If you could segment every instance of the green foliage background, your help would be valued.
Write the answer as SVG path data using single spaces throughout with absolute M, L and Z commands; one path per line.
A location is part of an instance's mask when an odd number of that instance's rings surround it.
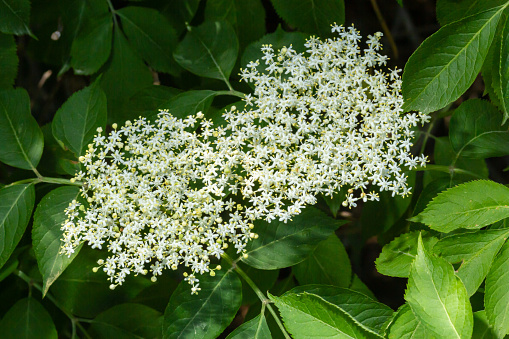
M 355 20 L 348 17 L 350 2 L 341 0 L 148 0 L 144 1 L 84 0 L 0 0 L 0 287 L 0 338 L 261 338 L 502 338 L 509 334 L 509 196 L 507 166 L 509 151 L 509 0 L 438 0 L 436 4 L 437 30 L 421 43 L 406 62 L 402 56 L 404 108 L 431 114 L 431 122 L 416 134 L 414 153 L 426 152 L 433 162 L 408 175 L 415 189 L 412 198 L 403 199 L 381 194 L 381 202 L 368 202 L 349 212 L 340 208 L 341 197 L 324 198 L 288 223 L 257 223 L 256 230 L 260 237 L 248 244 L 248 258 L 225 258 L 217 275 L 200 277 L 201 293 L 193 296 L 187 283 L 181 281 L 181 272 L 166 272 L 155 284 L 138 275 L 112 292 L 104 273 L 91 271 L 104 253 L 84 247 L 68 258 L 59 254 L 64 208 L 78 196 L 78 188 L 68 180 L 80 168 L 77 161 L 93 138 L 96 129 L 142 116 L 153 118 L 159 109 L 167 109 L 178 118 L 201 111 L 218 122 L 225 107 L 234 104 L 241 108 L 240 96 L 253 90 L 247 85 L 238 83 L 240 67 L 261 57 L 260 46 L 271 42 L 275 50 L 291 44 L 300 53 L 307 35 L 330 37 L 330 23 L 362 22 L 364 13 L 357 11 Z M 360 251 L 369 239 L 384 247 L 375 262 L 377 271 L 390 278 L 398 297 L 388 298 L 391 292 L 376 290 L 376 283 L 363 284 L 369 275 Z M 371 6 L 364 6 L 381 14 L 374 0 Z M 409 4 L 397 0 L 392 9 Z M 396 289 L 403 278 L 406 291 Z M 476 89 L 482 74 L 483 92 Z M 403 8 L 397 15 L 409 15 Z

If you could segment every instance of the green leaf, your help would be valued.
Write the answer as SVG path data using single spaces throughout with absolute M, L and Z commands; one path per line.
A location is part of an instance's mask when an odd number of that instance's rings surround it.
M 73 94 L 62 106 L 56 113 L 52 123 L 53 134 L 56 140 L 62 145 L 74 153 L 77 158 L 85 153 L 88 148 L 88 144 L 91 143 L 98 127 L 105 129 L 107 117 L 107 103 L 106 96 L 103 91 L 99 86 L 99 81 L 96 80 L 93 84 L 80 91 Z
M 0 146 L 0 161 L 12 166 L 29 170 L 33 169 L 37 166 L 43 151 L 43 135 L 36 121 L 31 114 L 30 109 L 30 99 L 27 92 L 23 89 L 19 88 L 14 90 L 6 90 L 0 91 Z
M 402 339 L 425 338 L 432 338 L 422 323 L 416 318 L 409 305 L 406 303 L 398 310 L 396 315 L 393 321 L 388 330 L 388 339 Z
M 503 27 L 503 30 L 501 36 L 501 41 L 500 60 L 498 64 L 500 84 L 501 96 L 501 104 L 504 115 L 503 122 L 505 123 L 509 117 L 509 17 L 507 14 L 505 20 Z
M 115 12 L 120 16 L 125 34 L 132 45 L 145 61 L 156 71 L 169 73 L 173 75 L 178 75 L 181 69 L 175 61 L 172 54 L 177 44 L 177 35 L 174 29 L 165 17 L 157 11 L 153 9 L 141 7 L 127 6 Z
M 323 284 L 341 287 L 348 287 L 350 284 L 352 271 L 348 255 L 342 243 L 334 233 L 325 240 L 319 243 L 317 247 L 309 255 L 304 261 L 294 266 L 292 270 L 295 276 L 301 285 L 310 284 Z
M 97 19 L 91 20 L 89 24 L 82 28 L 74 40 L 71 47 L 71 60 L 70 64 L 76 74 L 83 75 L 95 74 L 108 59 L 111 53 L 113 29 L 113 21 L 110 13 L 107 14 Z
M 421 233 L 418 231 L 413 231 L 415 232 L 406 233 L 396 238 L 388 244 L 384 246 L 379 256 L 375 262 L 378 272 L 385 275 L 395 277 L 408 277 L 410 273 L 410 267 L 417 254 L 417 247 L 418 239 Z M 430 236 L 423 238 L 424 247 L 425 246 L 429 252 L 437 242 L 437 238 Z M 426 235 L 426 231 L 421 234 Z
M 509 143 L 509 132 L 506 126 L 502 126 L 502 115 L 490 102 L 479 99 L 472 99 L 464 102 L 456 109 L 450 120 L 450 131 L 449 135 L 452 146 L 458 157 L 461 155 L 467 157 L 482 158 L 503 156 L 509 154 L 509 150 L 507 146 Z
M 486 276 L 496 255 L 506 240 L 509 234 L 509 230 L 504 229 L 498 230 L 480 230 L 476 232 L 467 232 L 442 238 L 435 246 L 433 250 L 438 254 L 451 263 L 457 263 L 461 262 L 461 265 L 457 271 L 457 275 L 461 278 L 467 290 L 469 296 L 472 296 L 477 290 Z
M 164 339 L 177 338 L 208 338 L 215 339 L 228 326 L 235 316 L 241 304 L 242 297 L 241 292 L 241 282 L 235 272 L 229 270 L 225 272 L 221 271 L 217 271 L 216 276 L 204 275 L 198 277 L 200 290 L 197 295 L 191 295 L 191 285 L 185 281 L 181 282 L 172 296 L 164 314 L 163 335 Z
M 75 258 L 81 248 L 81 245 L 70 258 L 60 253 L 62 234 L 61 227 L 67 218 L 64 211 L 74 199 L 78 197 L 80 191 L 78 187 L 64 186 L 56 189 L 47 194 L 38 205 L 34 215 L 34 222 L 32 232 L 33 247 L 39 268 L 43 278 L 43 288 L 42 292 L 44 296 L 52 284 Z
M 162 317 L 161 313 L 149 307 L 143 305 L 131 303 L 127 303 L 114 306 L 98 315 L 96 318 L 91 321 L 91 327 L 87 330 L 93 338 L 103 338 L 107 339 L 111 338 L 120 339 L 149 338 L 161 338 Z
M 33 183 L 24 185 L 17 185 L 6 187 L 0 189 L 0 234 L 3 234 L 0 238 L 0 268 L 5 264 L 16 247 L 23 235 L 30 219 L 35 201 L 35 191 Z
M 497 337 L 496 333 L 494 332 L 493 328 L 489 323 L 486 314 L 485 310 L 474 312 L 474 327 L 473 332 L 472 339 L 496 339 Z
M 174 0 L 170 1 L 164 0 L 156 0 L 156 9 L 161 13 L 166 16 L 176 31 L 179 37 L 186 29 L 187 24 L 192 21 L 199 7 L 200 0 Z M 149 5 L 154 2 L 150 2 L 146 5 Z
M 108 100 L 108 122 L 115 122 L 120 123 L 126 120 L 136 118 L 131 112 L 129 104 L 129 98 L 143 88 L 152 85 L 152 76 L 148 68 L 138 56 L 134 52 L 118 28 L 114 32 L 112 55 L 100 80 L 101 86 L 105 93 Z
M 351 290 L 359 292 L 369 297 L 374 300 L 378 300 L 377 299 L 373 293 L 358 276 L 358 275 L 354 273 L 353 276 L 352 281 L 349 287 L 347 287 Z
M 244 323 L 232 332 L 226 339 L 259 339 L 272 338 L 272 336 L 266 321 L 264 314 L 263 313 L 250 320 Z
M 453 266 L 443 259 L 428 254 L 424 247 L 422 239 L 419 236 L 417 256 L 411 267 L 410 274 L 405 297 L 417 319 L 423 323 L 428 331 L 439 338 L 471 338 L 473 323 L 472 310 L 465 287 L 459 278 L 455 275 Z
M 279 270 L 260 270 L 247 265 L 241 262 L 236 263 L 251 279 L 261 291 L 268 291 L 273 287 L 277 280 L 279 274 Z M 259 298 L 246 281 L 242 281 L 242 305 L 251 305 L 259 302 Z
M 403 94 L 405 101 L 403 108 L 405 111 L 416 110 L 426 113 L 432 112 L 441 108 L 455 100 L 468 89 L 478 75 L 494 36 L 496 28 L 502 12 L 508 4 L 463 19 L 445 26 L 422 43 L 409 59 L 405 67 L 403 78 Z
M 235 32 L 231 24 L 225 21 L 217 21 L 213 22 L 206 22 L 197 27 L 192 27 L 185 37 L 179 44 L 174 54 L 175 60 L 185 69 L 197 75 L 204 77 L 222 80 L 228 84 L 228 80 L 235 63 L 238 53 L 239 46 Z
M 9 309 L 0 322 L 0 331 L 3 339 L 33 339 L 31 338 L 49 339 L 58 338 L 57 331 L 50 315 L 43 306 L 32 297 L 28 297 L 20 300 Z
M 52 124 L 49 123 L 41 127 L 44 137 L 44 150 L 40 162 L 38 166 L 38 170 L 45 175 L 52 176 L 56 174 L 61 175 L 69 175 L 74 176 L 79 170 L 80 165 L 75 155 L 67 149 L 62 149 L 61 143 L 57 142 L 53 135 L 52 128 Z
M 131 97 L 130 100 L 131 109 L 135 112 L 140 116 L 153 115 L 158 113 L 158 109 L 170 99 L 177 95 L 181 92 L 179 89 L 166 86 L 158 85 L 152 85 L 141 90 Z
M 201 111 L 204 113 L 206 113 L 212 103 L 213 99 L 217 94 L 217 92 L 209 90 L 193 90 L 181 93 L 173 97 L 165 103 L 159 106 L 160 109 L 167 109 L 174 116 L 178 118 L 184 118 L 189 115 L 193 115 Z
M 489 94 L 490 101 L 504 112 L 504 108 L 502 105 L 502 96 L 500 75 L 501 76 L 500 68 L 501 54 L 500 56 L 501 48 L 502 34 L 496 34 L 490 47 L 482 68 L 482 74 L 485 85 L 484 94 Z M 498 26 L 499 26 L 498 31 L 507 18 L 507 14 L 503 13 Z
M 0 0 L 0 32 L 11 34 L 20 35 L 28 34 L 34 38 L 35 38 L 31 31 L 29 27 L 30 11 L 30 0 Z
M 509 217 L 509 189 L 503 185 L 487 180 L 477 180 L 456 186 L 441 193 L 430 202 L 424 211 L 409 220 L 423 223 L 436 230 L 447 233 L 459 228 L 476 229 L 483 227 L 503 219 Z
M 488 320 L 499 337 L 503 337 L 509 333 L 509 289 L 506 287 L 509 286 L 509 242 L 506 241 L 497 257 L 496 257 L 486 278 L 485 287 L 485 307 Z
M 290 293 L 290 292 L 278 297 L 269 294 L 269 297 L 278 308 L 287 330 L 295 339 L 306 338 L 376 338 L 376 335 L 365 331 L 346 313 L 338 307 L 327 301 L 317 295 L 305 292 L 299 293 Z
M 295 0 L 291 1 L 279 0 L 270 0 L 279 16 L 285 20 L 289 24 L 298 28 L 302 31 L 324 37 L 331 35 L 331 24 L 336 23 L 342 25 L 345 21 L 345 6 L 343 0 Z
M 317 209 L 311 207 L 307 207 L 298 215 L 294 217 L 292 221 L 285 223 L 275 220 L 270 223 L 260 220 L 254 222 L 255 226 L 254 230 L 260 237 L 249 242 L 246 247 L 248 257 L 241 260 L 247 264 L 256 268 L 269 270 L 282 268 L 292 266 L 304 260 L 316 247 L 318 243 L 326 239 L 336 229 L 341 225 L 347 222 L 333 219 Z
M 17 47 L 14 39 L 12 35 L 9 35 L 0 33 L 0 74 L 3 74 L 0 78 L 0 89 L 4 89 L 9 88 L 13 85 L 17 75 L 18 66 Z
M 392 317 L 393 313 L 392 309 L 386 305 L 376 301 L 361 293 L 349 289 L 332 286 L 322 285 L 307 285 L 305 286 L 299 286 L 286 293 L 300 294 L 298 293 L 309 293 L 318 296 L 324 300 L 336 306 L 353 319 L 356 325 L 373 334 L 379 335 L 383 335 L 383 328 L 385 323 Z
M 457 21 L 469 16 L 488 10 L 501 4 L 501 0 L 438 0 L 436 7 L 437 18 L 440 24 L 443 26 L 452 22 Z
M 262 37 L 265 32 L 265 11 L 262 3 L 258 0 L 210 0 L 206 2 L 205 13 L 205 21 L 224 20 L 230 22 L 236 31 L 240 47 L 242 51 L 249 43 Z

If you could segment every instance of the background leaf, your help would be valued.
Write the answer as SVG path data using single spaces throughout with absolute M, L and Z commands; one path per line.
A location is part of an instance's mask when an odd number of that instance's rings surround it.
M 502 2 L 498 0 L 437 0 L 436 10 L 438 22 L 443 26 L 452 22 L 460 20 L 464 18 L 490 9 L 494 7 L 499 6 Z
M 12 166 L 29 170 L 34 168 L 38 165 L 43 149 L 43 135 L 36 121 L 32 116 L 30 112 L 30 99 L 27 92 L 23 89 L 19 88 L 14 90 L 6 90 L 0 91 L 0 146 L 0 161 Z
M 135 49 L 148 64 L 156 71 L 169 73 L 173 75 L 178 75 L 181 69 L 173 58 L 172 54 L 177 44 L 177 34 L 166 18 L 157 11 L 152 9 L 141 7 L 128 6 L 121 9 L 116 12 L 122 20 L 122 26 L 127 37 L 130 42 Z
M 236 329 L 229 335 L 228 335 L 227 339 L 259 339 L 272 338 L 272 336 L 266 321 L 264 314 L 263 313 L 250 320 L 244 323 Z
M 403 108 L 406 111 L 415 110 L 427 113 L 437 110 L 455 100 L 468 89 L 479 72 L 490 47 L 501 14 L 506 5 L 462 19 L 445 26 L 422 43 L 408 60 L 404 69 L 402 90 L 405 101 Z
M 509 289 L 506 288 L 509 286 L 509 242 L 506 241 L 501 251 L 496 258 L 486 278 L 485 289 L 485 305 L 487 317 L 498 337 L 503 337 L 507 334 L 509 334 Z
M 100 80 L 100 84 L 106 95 L 108 100 L 108 122 L 114 122 L 121 123 L 129 119 L 138 118 L 131 113 L 129 105 L 129 98 L 141 89 L 152 84 L 152 76 L 149 70 L 140 58 L 134 52 L 119 29 L 115 29 L 113 44 L 112 55 Z
M 298 215 L 292 218 L 292 221 L 285 223 L 275 220 L 270 223 L 260 220 L 254 222 L 255 226 L 254 230 L 260 237 L 249 242 L 246 247 L 248 257 L 241 260 L 245 263 L 256 268 L 269 270 L 282 268 L 292 266 L 304 260 L 315 248 L 318 243 L 326 239 L 336 229 L 347 221 L 336 220 L 327 216 L 326 214 L 312 207 L 307 207 Z
M 33 37 L 35 37 L 32 33 L 29 27 L 30 11 L 30 0 L 0 0 L 0 32 L 13 34 L 17 35 L 21 35 L 28 34 Z
M 221 271 L 216 271 L 216 276 L 204 275 L 199 277 L 201 291 L 196 295 L 191 295 L 191 285 L 185 281 L 181 282 L 172 296 L 164 314 L 163 335 L 164 338 L 182 338 L 187 337 L 215 339 L 232 321 L 240 306 L 242 298 L 241 291 L 241 283 L 235 272 L 229 270 L 225 272 Z
M 50 339 L 54 339 L 58 338 L 57 331 L 50 315 L 43 306 L 32 297 L 19 300 L 14 306 L 13 305 L 4 316 L 0 324 L 0 333 L 2 333 L 2 338 L 9 339 L 29 339 L 33 338 Z
M 505 218 L 509 217 L 509 188 L 495 182 L 486 180 L 477 180 L 456 186 L 441 193 L 430 202 L 424 211 L 410 220 L 423 223 L 436 230 L 447 233 L 459 228 L 477 229 Z
M 480 230 L 476 232 L 467 232 L 442 238 L 435 246 L 433 250 L 438 254 L 451 263 L 462 263 L 457 271 L 457 275 L 461 278 L 467 290 L 469 296 L 472 296 L 477 290 L 486 276 L 496 255 L 506 240 L 509 234 L 509 230 L 505 229 L 499 230 Z
M 294 0 L 290 2 L 283 0 L 271 0 L 272 3 L 278 14 L 288 23 L 307 33 L 316 34 L 322 37 L 326 37 L 331 35 L 331 24 L 336 23 L 342 25 L 345 21 L 345 6 L 343 0 Z
M 107 117 L 107 103 L 106 96 L 103 91 L 99 86 L 99 81 L 95 81 L 93 84 L 80 91 L 73 94 L 62 106 L 56 113 L 52 123 L 53 134 L 56 140 L 75 154 L 77 158 L 85 153 L 88 148 L 88 144 L 92 142 L 95 134 L 98 127 L 105 129 Z
M 17 47 L 14 39 L 12 35 L 4 34 L 0 33 L 0 74 L 3 74 L 0 78 L 0 89 L 5 89 L 9 88 L 13 85 L 17 75 L 18 64 Z
M 213 99 L 217 94 L 217 92 L 209 90 L 199 90 L 193 91 L 194 90 L 181 93 L 173 97 L 163 104 L 159 105 L 159 109 L 168 109 L 170 113 L 174 116 L 178 118 L 184 118 L 189 115 L 193 115 L 201 111 L 204 113 L 206 113 L 212 103 Z
M 496 333 L 494 332 L 493 328 L 489 323 L 486 314 L 485 310 L 474 312 L 474 327 L 472 337 L 472 339 L 496 339 L 497 337 Z
M 78 254 L 81 246 L 77 248 L 73 255 L 70 257 L 60 253 L 61 241 L 63 234 L 61 227 L 67 217 L 66 216 L 64 210 L 68 207 L 72 200 L 77 199 L 80 191 L 78 187 L 67 186 L 63 186 L 52 191 L 45 196 L 38 205 L 34 215 L 34 223 L 32 231 L 32 236 L 33 246 L 39 269 L 43 278 L 43 296 L 47 293 L 48 289 Z
M 238 42 L 235 32 L 230 23 L 223 21 L 216 21 L 214 22 L 206 22 L 197 27 L 192 27 L 178 46 L 174 54 L 174 58 L 182 67 L 195 74 L 200 76 L 222 80 L 227 83 L 231 72 L 234 66 L 238 53 Z
M 120 339 L 143 338 L 161 338 L 162 317 L 161 313 L 149 307 L 139 304 L 128 303 L 115 306 L 103 312 L 91 321 L 91 326 L 88 333 L 95 338 L 113 338 Z
M 300 284 L 304 285 L 311 284 L 320 284 L 331 285 L 341 287 L 347 287 L 350 285 L 352 272 L 349 257 L 342 243 L 334 233 L 325 240 L 319 243 L 315 249 L 309 255 L 306 259 L 292 268 L 292 270 Z
M 33 183 L 32 184 L 17 185 L 6 187 L 0 189 L 0 234 L 3 234 L 0 238 L 0 268 L 5 264 L 16 247 L 23 235 L 30 219 L 35 201 L 35 191 Z
M 141 90 L 135 94 L 130 98 L 130 105 L 133 112 L 133 116 L 147 116 L 157 114 L 160 107 L 167 102 L 172 98 L 177 95 L 181 92 L 179 89 L 171 87 L 159 85 L 151 85 Z
M 467 292 L 462 282 L 454 273 L 453 267 L 443 259 L 427 254 L 420 236 L 418 243 L 418 249 L 417 256 L 412 265 L 405 297 L 417 319 L 425 325 L 426 329 L 438 338 L 471 338 L 473 326 L 473 315 Z
M 509 142 L 509 132 L 507 126 L 502 126 L 502 115 L 490 102 L 479 99 L 472 99 L 464 102 L 455 110 L 450 121 L 450 128 L 449 137 L 454 151 L 459 155 L 467 157 L 484 158 L 502 156 L 509 154 L 509 149 L 506 147 Z
M 501 41 L 500 60 L 498 66 L 500 76 L 501 98 L 501 104 L 504 115 L 503 119 L 504 123 L 509 119 L 509 16 L 505 15 L 504 19 L 505 19 L 501 36 Z

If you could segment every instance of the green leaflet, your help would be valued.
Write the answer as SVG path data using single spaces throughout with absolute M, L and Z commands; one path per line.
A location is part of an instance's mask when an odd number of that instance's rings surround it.
M 409 220 L 423 223 L 436 230 L 447 233 L 459 228 L 477 229 L 509 217 L 509 189 L 503 185 L 487 180 L 477 180 L 456 186 L 445 191 L 437 195 L 428 205 L 424 211 Z
M 457 21 L 469 16 L 488 10 L 492 8 L 500 5 L 502 1 L 498 0 L 438 0 L 436 6 L 437 18 L 441 25 L 443 26 L 452 22 Z
M 388 330 L 388 339 L 404 339 L 423 338 L 427 338 L 431 339 L 433 338 L 420 321 L 414 315 L 410 306 L 406 303 L 398 309 L 393 321 L 390 326 Z
M 0 78 L 0 89 L 7 89 L 12 86 L 17 75 L 18 64 L 17 47 L 13 36 L 5 34 L 0 33 L 0 74 L 3 74 Z
M 26 90 L 20 88 L 13 90 L 6 90 L 0 91 L 0 146 L 0 161 L 12 166 L 28 170 L 35 169 L 39 162 L 43 149 L 43 135 L 36 121 L 31 114 L 30 109 L 30 99 Z
M 230 323 L 233 319 L 241 304 L 242 297 L 240 280 L 235 272 L 229 270 L 227 271 L 217 271 L 216 276 L 204 275 L 199 277 L 201 291 L 196 295 L 191 295 L 191 286 L 187 281 L 182 281 L 173 294 L 167 307 L 164 315 L 163 332 L 163 338 L 167 339 L 172 338 L 184 338 L 191 337 L 215 339 Z
M 507 126 L 502 126 L 502 117 L 499 111 L 489 102 L 479 99 L 472 99 L 464 102 L 455 110 L 450 122 L 450 128 L 449 137 L 457 158 L 461 156 L 478 158 L 482 158 L 502 156 L 509 154 L 509 150 L 507 146 L 509 143 L 509 132 Z
M 403 108 L 406 111 L 416 110 L 425 113 L 432 112 L 441 108 L 458 98 L 472 83 L 479 72 L 490 47 L 499 20 L 503 10 L 507 7 L 507 4 L 471 16 L 444 26 L 440 30 L 424 41 L 412 55 L 406 64 L 403 76 L 403 86 L 402 90 L 405 101 Z
M 20 35 L 28 34 L 32 37 L 35 38 L 29 27 L 30 11 L 30 0 L 0 0 L 0 32 L 11 34 Z
M 507 14 L 505 20 L 503 27 L 503 30 L 501 36 L 500 56 L 499 63 L 497 64 L 499 72 L 500 78 L 500 84 L 501 104 L 504 115 L 503 122 L 505 123 L 509 117 L 509 17 Z
M 287 22 L 291 25 L 297 27 L 301 30 L 307 33 L 316 34 L 323 37 L 331 36 L 331 23 L 343 24 L 345 21 L 345 5 L 343 0 L 295 0 L 291 1 L 279 0 L 271 0 L 272 4 L 279 15 Z
M 228 335 L 227 339 L 259 339 L 272 338 L 272 336 L 263 312 L 254 318 L 244 323 L 236 329 L 229 335 Z
M 473 314 L 466 290 L 460 279 L 455 275 L 453 266 L 442 259 L 428 254 L 424 247 L 421 236 L 419 238 L 417 256 L 412 265 L 405 297 L 417 319 L 425 326 L 428 331 L 438 338 L 471 338 L 473 326 Z
M 66 218 L 64 211 L 69 205 L 70 202 L 78 197 L 80 191 L 78 187 L 68 186 L 63 186 L 52 191 L 43 198 L 38 205 L 34 215 L 34 223 L 32 231 L 32 236 L 33 246 L 39 269 L 43 277 L 43 296 L 47 293 L 48 289 L 78 254 L 81 247 L 69 258 L 65 255 L 60 253 L 61 239 L 63 235 L 61 227 Z
M 500 252 L 494 261 L 486 278 L 485 289 L 485 307 L 487 317 L 498 337 L 503 337 L 507 334 L 509 334 L 509 289 L 506 287 L 509 286 L 509 242 L 506 241 Z

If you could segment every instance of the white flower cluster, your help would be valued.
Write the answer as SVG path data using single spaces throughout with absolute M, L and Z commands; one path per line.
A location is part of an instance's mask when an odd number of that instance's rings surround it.
M 243 80 L 255 83 L 254 95 L 245 96 L 246 108 L 240 112 L 234 107 L 223 114 L 225 126 L 215 126 L 200 113 L 178 120 L 166 112 L 161 112 L 156 122 L 151 123 L 142 118 L 119 129 L 115 125 L 107 138 L 100 129 L 85 155 L 79 159 L 87 170 L 78 174 L 74 180 L 83 180 L 82 203 L 74 200 L 66 211 L 68 218 L 62 228 L 64 232 L 62 252 L 70 256 L 81 242 L 86 242 L 94 248 L 106 248 L 112 255 L 98 263 L 110 277 L 112 288 L 123 283 L 128 274 L 151 274 L 154 282 L 165 268 L 176 269 L 182 265 L 191 269 L 191 274 L 184 274 L 194 293 L 200 290 L 196 275 L 215 271 L 209 267 L 212 257 L 219 258 L 230 243 L 244 256 L 247 241 L 258 236 L 253 232 L 253 222 L 258 219 L 288 221 L 307 205 L 314 204 L 318 194 L 333 195 L 343 188 L 349 192 L 343 206 L 355 207 L 358 200 L 379 200 L 376 191 L 365 192 L 369 187 L 378 186 L 380 190 L 389 190 L 394 195 L 407 195 L 410 191 L 403 171 L 426 163 L 426 157 L 413 157 L 410 153 L 413 128 L 419 122 L 425 123 L 429 117 L 420 113 L 402 114 L 401 80 L 396 69 L 387 75 L 375 67 L 385 65 L 387 58 L 379 54 L 381 32 L 368 37 L 367 47 L 362 53 L 358 46 L 360 37 L 356 29 L 332 26 L 340 37 L 323 42 L 312 36 L 306 43 L 307 54 L 298 54 L 291 46 L 275 52 L 270 45 L 263 46 L 265 71 L 258 72 L 259 61 L 251 62 L 241 74 Z

